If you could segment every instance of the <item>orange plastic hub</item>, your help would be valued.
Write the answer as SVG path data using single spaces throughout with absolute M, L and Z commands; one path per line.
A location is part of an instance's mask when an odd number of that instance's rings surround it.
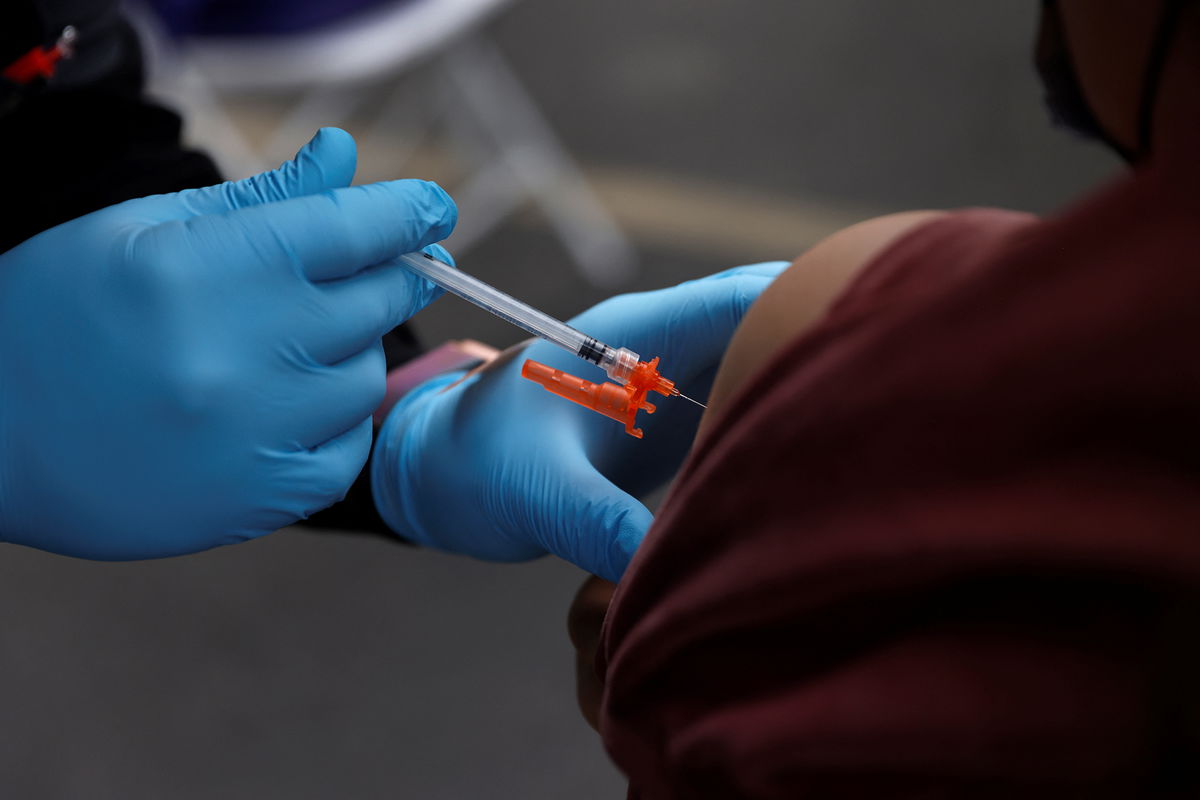
M 640 362 L 634 369 L 628 383 L 624 385 L 611 382 L 594 383 L 532 360 L 525 360 L 522 370 L 522 376 L 540 384 L 547 390 L 571 401 L 623 423 L 628 434 L 641 439 L 644 431 L 635 427 L 638 410 L 654 413 L 656 407 L 645 399 L 648 392 L 655 391 L 665 396 L 671 396 L 675 390 L 673 382 L 662 377 L 656 369 L 659 360 L 657 357 L 648 362 Z

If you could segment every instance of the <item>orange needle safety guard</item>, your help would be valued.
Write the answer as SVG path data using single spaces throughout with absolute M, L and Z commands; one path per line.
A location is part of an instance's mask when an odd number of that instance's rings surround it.
M 628 381 L 623 385 L 612 382 L 594 383 L 530 359 L 525 361 L 521 373 L 523 377 L 540 384 L 547 390 L 580 405 L 623 423 L 628 434 L 637 438 L 643 438 L 643 431 L 635 426 L 638 410 L 654 413 L 656 407 L 645 399 L 651 390 L 668 397 L 676 394 L 675 384 L 656 370 L 660 358 L 656 357 L 648 362 L 639 362 L 632 370 Z

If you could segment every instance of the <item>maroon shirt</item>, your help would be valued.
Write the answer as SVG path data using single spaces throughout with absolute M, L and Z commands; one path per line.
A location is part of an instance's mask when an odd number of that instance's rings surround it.
M 689 460 L 609 611 L 599 663 L 606 682 L 601 727 L 607 747 L 631 781 L 631 795 L 646 800 L 700 798 L 1197 796 L 1200 605 L 1200 212 L 1193 175 L 1162 170 L 1125 179 L 1065 214 L 1043 221 L 1010 212 L 969 209 L 921 226 L 877 256 L 816 326 L 786 346 L 742 391 Z

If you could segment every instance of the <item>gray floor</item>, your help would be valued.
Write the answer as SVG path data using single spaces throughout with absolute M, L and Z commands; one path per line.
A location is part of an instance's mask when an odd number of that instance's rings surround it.
M 168 561 L 116 565 L 87 563 L 10 547 L 0 548 L 0 795 L 17 798 L 523 798 L 622 798 L 623 783 L 575 712 L 564 610 L 581 576 L 574 568 L 548 560 L 522 566 L 491 566 L 349 535 L 318 535 L 289 531 L 250 544 Z M 1028 57 L 1035 3 L 853 0 L 524 0 L 494 26 L 498 38 L 583 165 L 698 179 L 751 196 L 816 199 L 834 209 L 997 204 L 1047 211 L 1114 169 L 1112 158 L 1047 129 Z M 469 255 L 476 272 L 558 314 L 569 315 L 601 296 L 565 268 L 559 246 L 534 220 L 508 227 Z M 663 285 L 732 265 L 730 258 L 656 240 L 645 252 L 637 287 Z M 420 317 L 428 338 L 472 335 L 504 345 L 517 334 L 448 298 Z

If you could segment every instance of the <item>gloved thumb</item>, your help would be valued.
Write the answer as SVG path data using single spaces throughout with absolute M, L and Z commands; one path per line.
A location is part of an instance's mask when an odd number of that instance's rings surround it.
M 337 128 L 327 127 L 319 130 L 310 141 L 299 150 L 295 157 L 278 168 L 240 181 L 231 181 L 213 186 L 179 192 L 175 195 L 180 218 L 218 213 L 300 197 L 350 185 L 356 169 L 357 154 L 355 141 L 349 133 Z
M 561 527 L 553 541 L 546 543 L 548 550 L 590 572 L 613 582 L 619 581 L 653 521 L 652 513 L 634 497 L 623 491 L 595 469 L 588 469 L 583 475 L 574 475 L 568 492 L 577 505 L 575 512 L 557 517 Z

